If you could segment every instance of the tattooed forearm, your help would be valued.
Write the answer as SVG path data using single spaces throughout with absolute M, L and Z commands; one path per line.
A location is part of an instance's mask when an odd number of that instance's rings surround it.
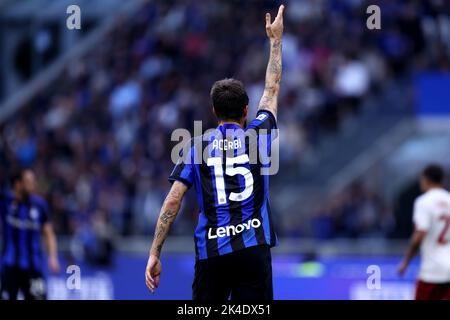
M 282 67 L 281 62 L 281 51 L 282 49 L 281 40 L 275 40 L 271 42 L 271 50 L 269 62 L 267 71 L 268 75 L 273 77 L 268 77 L 266 74 L 266 86 L 271 84 L 273 79 L 274 84 L 275 83 L 279 83 L 281 76 Z
M 268 66 L 268 71 L 272 74 L 274 75 L 274 83 L 277 84 L 280 82 L 281 78 L 281 61 L 274 60 L 270 62 Z
M 281 79 L 282 69 L 282 46 L 281 39 L 277 39 L 271 41 L 269 62 L 267 67 L 265 85 L 264 93 L 259 105 L 259 109 L 265 109 L 271 111 L 276 117 L 277 109 L 277 102 L 279 91 Z
M 175 218 L 176 214 L 176 212 L 169 210 L 165 212 L 163 212 L 161 213 L 160 218 L 159 218 L 162 223 L 166 225 L 171 222 Z
M 169 202 L 165 201 L 162 210 L 166 210 L 161 212 L 156 228 L 153 243 L 151 250 L 152 254 L 159 256 L 161 252 L 162 246 L 164 242 L 168 235 L 170 227 L 174 220 L 178 212 L 179 204 L 173 208 L 167 208 Z
M 155 246 L 157 247 L 151 250 L 153 251 L 151 251 L 153 255 L 157 255 L 159 257 L 161 253 L 162 247 L 162 243 Z
M 171 190 L 167 196 L 161 209 L 160 215 L 157 224 L 152 246 L 149 254 L 160 256 L 163 244 L 168 235 L 171 225 L 175 219 L 178 213 L 184 193 L 188 188 L 179 182 L 175 182 Z
M 178 210 L 174 211 L 170 209 L 168 209 L 168 210 L 161 213 L 158 222 L 155 232 L 154 242 L 155 248 L 155 253 L 160 254 L 162 246 L 168 234 L 170 226 L 175 219 Z

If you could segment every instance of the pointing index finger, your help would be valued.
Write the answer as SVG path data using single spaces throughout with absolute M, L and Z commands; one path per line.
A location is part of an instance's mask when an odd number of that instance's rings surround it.
M 281 5 L 279 8 L 277 15 L 276 19 L 277 18 L 278 19 L 282 19 L 283 17 L 284 7 L 285 9 L 284 5 Z

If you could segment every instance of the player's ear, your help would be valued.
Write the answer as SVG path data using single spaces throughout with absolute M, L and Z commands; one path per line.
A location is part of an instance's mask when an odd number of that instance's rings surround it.
M 248 109 L 249 109 L 248 105 L 246 105 L 243 112 L 243 118 L 247 118 L 248 113 Z
M 217 118 L 217 115 L 215 111 L 214 106 L 212 106 L 212 111 L 215 117 Z

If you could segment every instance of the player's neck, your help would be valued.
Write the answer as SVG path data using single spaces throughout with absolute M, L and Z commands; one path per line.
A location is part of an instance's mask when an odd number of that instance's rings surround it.
M 428 192 L 429 191 L 438 189 L 442 189 L 443 187 L 443 185 L 437 184 L 433 184 L 435 185 L 430 185 L 427 189 L 426 191 Z
M 221 125 L 230 124 L 237 125 L 241 127 L 244 127 L 244 120 L 239 122 L 240 121 L 227 120 L 223 120 L 218 122 L 219 126 Z

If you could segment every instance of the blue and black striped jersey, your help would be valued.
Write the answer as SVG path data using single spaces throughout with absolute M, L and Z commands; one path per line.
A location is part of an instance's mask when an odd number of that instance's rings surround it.
M 269 175 L 263 171 L 270 167 L 271 146 L 277 131 L 276 121 L 271 112 L 261 109 L 254 120 L 244 130 L 237 124 L 227 123 L 219 126 L 214 130 L 199 137 L 193 138 L 180 154 L 181 156 L 169 178 L 171 182 L 178 180 L 190 187 L 194 185 L 200 210 L 198 223 L 195 234 L 196 255 L 199 260 L 229 253 L 249 247 L 264 244 L 272 246 L 277 245 L 277 239 L 272 221 L 269 202 Z
M 46 201 L 40 197 L 35 195 L 31 195 L 24 201 L 17 202 L 11 193 L 0 194 L 0 216 L 2 227 L 3 238 L 2 265 L 19 267 L 24 270 L 38 271 L 42 271 L 43 260 L 41 246 L 41 234 L 43 226 L 49 219 L 49 211 Z

